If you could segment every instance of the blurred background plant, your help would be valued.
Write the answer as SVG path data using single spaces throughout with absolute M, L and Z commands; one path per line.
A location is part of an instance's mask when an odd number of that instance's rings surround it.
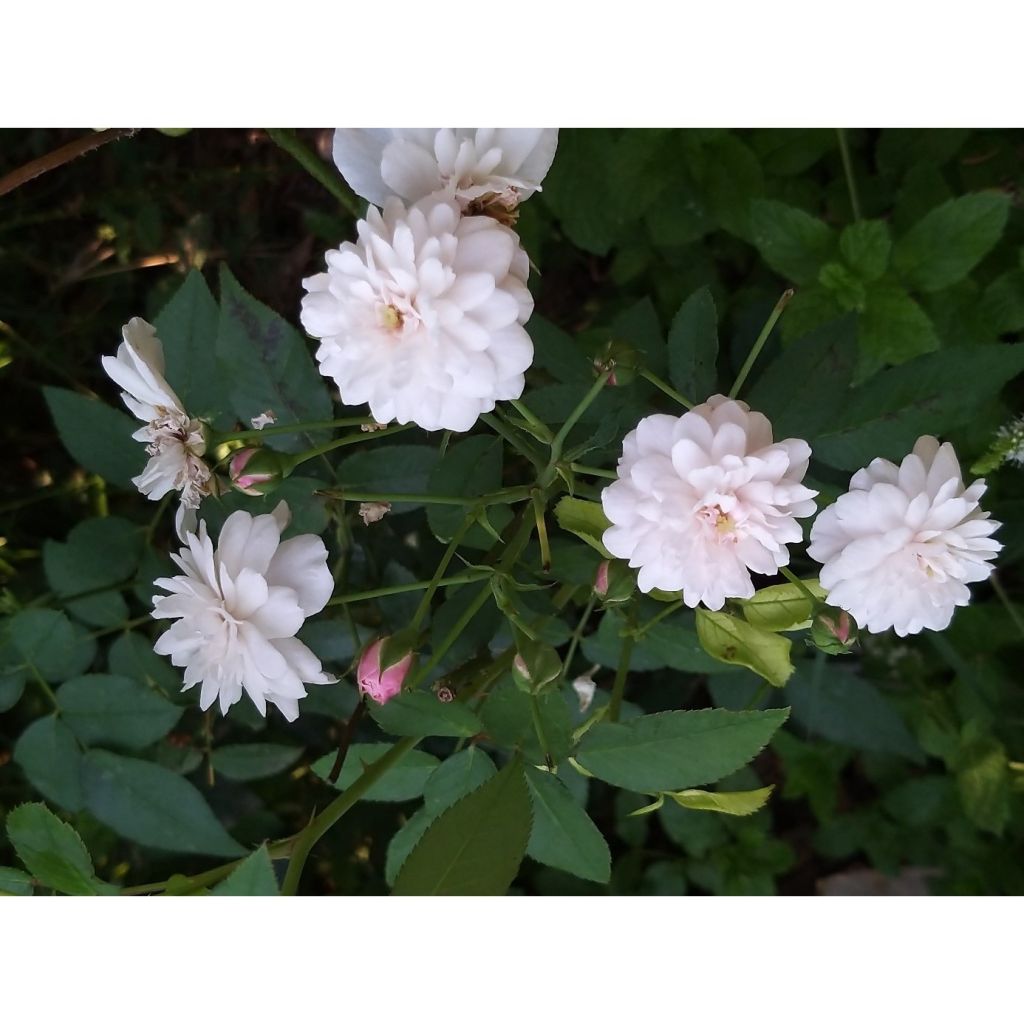
M 296 324 L 303 277 L 318 268 L 324 250 L 353 235 L 355 205 L 331 165 L 328 130 L 271 136 L 266 130 L 139 130 L 0 194 L 0 381 L 4 408 L 0 538 L 3 627 L 0 648 L 0 812 L 43 797 L 81 833 L 101 879 L 126 885 L 210 868 L 210 858 L 301 827 L 318 797 L 311 767 L 336 747 L 338 723 L 355 705 L 351 682 L 312 692 L 293 728 L 237 705 L 226 719 L 201 713 L 169 664 L 152 654 L 146 611 L 172 541 L 169 518 L 124 485 L 137 452 L 94 448 L 86 429 L 75 442 L 75 395 L 99 394 L 115 412 L 116 394 L 98 366 L 131 315 L 223 332 L 195 272 L 263 317 L 251 297 Z M 825 501 L 844 489 L 846 476 L 876 455 L 899 458 L 924 431 L 955 441 L 965 468 L 984 458 L 1021 405 L 1019 332 L 1024 328 L 1024 132 L 1009 130 L 607 130 L 564 130 L 542 194 L 523 206 L 517 228 L 537 270 L 530 283 L 538 311 L 528 325 L 538 353 L 524 399 L 548 425 L 576 404 L 580 367 L 632 350 L 650 370 L 675 381 L 673 332 L 693 328 L 699 290 L 707 288 L 717 311 L 719 359 L 704 375 L 729 387 L 783 289 L 796 293 L 741 396 L 772 417 L 777 437 L 806 436 L 817 455 L 810 472 Z M 1020 794 L 1024 736 L 1021 468 L 989 457 L 987 509 L 1003 524 L 997 574 L 941 636 L 863 636 L 855 657 L 835 660 L 795 650 L 796 671 L 782 691 L 705 656 L 685 618 L 657 624 L 637 647 L 627 701 L 647 712 L 683 707 L 793 707 L 789 721 L 755 762 L 723 785 L 733 791 L 776 785 L 770 804 L 747 818 L 707 813 L 668 802 L 651 814 L 631 817 L 649 798 L 563 774 L 610 846 L 612 871 L 565 836 L 531 848 L 513 890 L 524 893 L 750 893 L 879 892 L 1024 893 Z M 385 893 L 396 862 L 446 799 L 430 743 L 393 780 L 342 820 L 312 856 L 303 892 Z M 302 531 L 329 532 L 340 571 L 358 589 L 429 576 L 453 527 L 436 508 L 398 507 L 371 528 L 358 523 L 357 508 L 312 495 L 318 482 L 298 479 L 283 486 Z M 309 624 L 305 639 L 340 674 L 374 630 L 406 623 L 419 596 L 390 596 L 359 614 Z M 679 410 L 645 381 L 622 381 L 622 395 L 590 411 L 591 433 L 607 418 L 586 461 L 611 467 L 623 433 L 656 407 Z M 85 136 L 80 130 L 0 131 L 0 190 L 17 169 Z M 590 619 L 575 664 L 607 686 L 619 660 L 618 617 L 611 611 Z M 400 491 L 424 491 L 444 476 L 406 436 L 395 440 L 389 472 Z M 553 539 L 554 577 L 584 588 L 600 557 Z M 508 742 L 518 711 L 513 697 L 489 700 L 480 712 L 489 733 Z M 102 716 L 88 682 L 104 676 L 107 695 L 123 685 L 131 714 Z M 578 721 L 578 696 L 567 681 L 550 712 L 556 732 Z M 386 491 L 364 457 L 350 455 L 331 471 Z M 492 608 L 474 621 L 466 652 L 506 628 Z M 229 834 L 182 799 L 171 778 L 199 791 Z M 461 762 L 478 779 L 491 770 L 484 739 Z M 119 750 L 160 770 L 144 778 Z M 797 554 L 795 571 L 812 577 L 816 567 Z M 18 861 L 0 837 L 0 864 Z M 662 607 L 644 598 L 641 621 Z M 359 741 L 383 739 L 368 722 Z

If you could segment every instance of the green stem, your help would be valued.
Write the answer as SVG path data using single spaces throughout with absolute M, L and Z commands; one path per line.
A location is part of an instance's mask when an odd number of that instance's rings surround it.
M 851 203 L 854 220 L 859 222 L 862 218 L 855 178 L 845 130 L 844 128 L 837 128 L 836 130 L 842 163 Z
M 572 462 L 569 467 L 572 471 L 582 475 L 591 476 L 609 479 L 617 479 L 618 475 L 615 471 L 601 468 L 587 466 L 576 462 Z
M 563 660 L 562 678 L 566 679 L 571 669 L 571 664 L 581 639 L 582 635 L 595 606 L 598 597 L 592 590 L 589 599 L 570 639 L 568 650 Z
M 313 152 L 305 146 L 291 130 L 280 128 L 266 128 L 265 130 L 270 139 L 291 156 L 314 178 L 330 192 L 350 214 L 357 218 L 364 216 L 364 210 L 356 196 L 346 187 L 334 168 L 330 167 Z
M 550 446 L 551 454 L 548 466 L 541 480 L 542 485 L 546 486 L 554 476 L 555 467 L 561 456 L 564 443 L 570 432 L 604 387 L 613 371 L 608 368 L 599 376 L 583 398 L 571 412 L 553 439 Z
M 744 710 L 749 711 L 758 707 L 766 694 L 770 689 L 772 685 L 768 682 L 764 680 L 748 702 Z
M 509 504 L 529 499 L 531 495 L 531 488 L 526 485 L 519 487 L 509 488 L 482 496 L 466 496 L 410 493 L 393 493 L 350 491 L 346 489 L 317 490 L 318 495 L 339 500 L 361 501 L 398 502 L 465 506 L 474 506 L 500 504 Z
M 794 289 L 787 289 L 781 296 L 755 342 L 732 387 L 728 397 L 735 398 L 739 392 L 770 334 L 794 294 Z
M 618 721 L 631 659 L 635 643 L 635 638 L 631 634 L 627 634 L 623 637 L 622 647 L 614 681 L 606 720 L 613 723 Z
M 533 451 L 526 441 L 515 431 L 505 424 L 495 414 L 484 414 L 479 418 L 500 436 L 518 453 L 529 460 L 533 465 L 539 469 L 542 463 L 540 455 Z
M 428 612 L 434 596 L 443 579 L 444 575 L 460 544 L 476 518 L 474 513 L 470 511 L 464 518 L 452 537 L 430 581 L 411 622 L 411 629 L 417 629 Z
M 530 693 L 529 700 L 533 725 L 545 763 L 549 769 L 554 768 L 554 761 L 552 757 L 540 713 L 540 708 L 537 694 Z
M 542 572 L 547 573 L 551 570 L 552 559 L 545 518 L 545 503 L 540 490 L 534 490 L 532 497 L 532 503 L 535 519 L 538 541 L 540 547 Z
M 1020 634 L 1024 637 L 1024 621 L 1010 599 L 996 573 L 993 573 L 990 579 L 992 587 L 994 591 L 1000 600 Z
M 211 434 L 209 443 L 211 447 L 230 441 L 238 440 L 255 439 L 271 436 L 283 435 L 371 424 L 375 422 L 372 417 L 363 416 L 329 420 L 313 421 L 268 426 L 260 429 L 249 429 L 222 434 L 216 433 Z
M 669 604 L 661 611 L 633 633 L 634 638 L 638 639 L 670 615 L 685 606 L 685 602 L 682 599 Z
M 536 430 L 541 437 L 550 442 L 552 436 L 548 427 L 534 414 L 529 409 L 522 401 L 512 399 L 510 403 L 524 419 L 528 423 Z
M 420 741 L 422 737 L 407 737 L 396 742 L 384 756 L 369 764 L 355 781 L 337 797 L 301 831 L 295 839 L 282 888 L 282 896 L 296 895 L 306 861 L 313 847 L 334 824 L 388 771 L 402 760 Z
M 222 880 L 246 859 L 240 858 L 190 877 L 186 892 L 194 891 Z M 121 889 L 120 895 L 125 896 L 143 895 L 163 891 L 169 887 L 171 879 L 158 882 L 141 884 Z M 287 839 L 268 845 L 268 851 L 272 859 L 282 859 L 288 856 L 293 839 Z
M 35 680 L 53 706 L 59 716 L 60 708 L 56 695 L 52 689 L 36 667 L 34 663 L 30 662 L 25 662 Z
M 784 566 L 779 569 L 780 574 L 796 586 L 809 600 L 812 606 L 812 611 L 822 603 L 820 598 L 814 595 L 802 580 L 786 567 Z
M 412 424 L 404 424 L 386 428 L 381 431 L 348 435 L 325 444 L 293 456 L 291 460 L 291 471 L 305 462 L 339 448 L 398 433 L 411 429 Z
M 646 369 L 639 370 L 639 375 L 675 401 L 683 406 L 687 409 L 693 409 L 695 404 L 687 399 L 658 376 Z
M 331 599 L 326 607 L 345 605 L 392 595 L 424 590 L 435 584 L 434 580 L 427 581 L 417 581 L 405 584 L 398 584 L 344 595 Z M 436 582 L 436 586 L 445 587 L 476 582 L 486 579 L 491 575 L 489 571 L 476 570 L 443 579 Z

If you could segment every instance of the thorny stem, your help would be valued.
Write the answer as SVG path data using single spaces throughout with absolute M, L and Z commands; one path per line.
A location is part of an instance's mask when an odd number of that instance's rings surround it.
M 561 458 L 564 443 L 570 432 L 604 387 L 614 371 L 608 369 L 603 371 L 582 399 L 572 411 L 550 443 L 550 457 L 548 465 L 541 477 L 540 483 L 544 486 L 548 485 L 554 477 L 557 464 Z
M 399 594 L 427 589 L 433 584 L 438 587 L 444 587 L 476 582 L 486 579 L 491 575 L 490 570 L 476 570 L 439 580 L 436 585 L 433 580 L 427 581 L 416 581 L 405 584 L 400 584 L 347 594 L 331 599 L 328 603 L 328 607 L 343 605 Z
M 535 467 L 540 468 L 542 459 L 517 432 L 501 421 L 501 419 L 493 414 L 484 414 L 479 418 L 488 425 L 516 451 L 531 462 Z
M 325 489 L 316 491 L 318 495 L 339 500 L 374 502 L 402 502 L 464 506 L 477 506 L 499 504 L 509 504 L 529 499 L 531 495 L 531 488 L 527 486 L 506 489 L 478 497 L 468 496 L 408 493 L 391 493 L 352 491 L 344 489 Z
M 365 211 L 357 198 L 343 183 L 339 175 L 304 144 L 291 130 L 282 128 L 265 128 L 269 138 L 292 157 L 314 178 L 330 192 L 353 217 L 359 218 L 364 216 Z
M 33 179 L 108 143 L 133 136 L 138 130 L 134 128 L 111 128 L 76 139 L 44 155 L 21 166 L 0 179 L 0 196 L 4 195 Z
M 795 293 L 793 289 L 787 289 L 781 296 L 756 340 L 733 385 L 729 392 L 729 398 L 735 398 L 739 392 L 768 338 L 787 305 Z
M 685 604 L 683 600 L 678 600 L 667 605 L 667 606 L 638 629 L 634 630 L 632 634 L 635 639 L 639 639 L 650 630 L 670 615 L 682 608 Z
M 597 595 L 592 591 L 582 614 L 571 636 L 567 652 L 563 660 L 562 673 L 561 679 L 567 678 L 574 657 L 584 631 L 597 601 Z
M 475 521 L 475 514 L 471 511 L 465 517 L 453 536 L 443 555 L 412 619 L 410 626 L 413 630 L 418 628 L 429 610 L 432 600 L 459 545 Z
M 576 462 L 572 462 L 569 467 L 573 472 L 587 476 L 591 476 L 609 479 L 618 479 L 618 474 L 613 470 L 587 466 Z
M 291 463 L 292 470 L 307 461 L 336 449 L 412 429 L 412 424 L 404 424 L 386 428 L 381 431 L 365 433 L 351 434 L 298 454 L 292 458 Z
M 334 785 L 339 777 L 349 748 L 359 723 L 365 715 L 368 709 L 365 699 L 359 701 L 349 717 L 343 732 L 336 757 L 332 768 L 327 778 L 328 783 Z
M 236 440 L 257 439 L 270 436 L 274 436 L 372 424 L 375 422 L 372 417 L 362 416 L 328 420 L 273 425 L 258 429 L 248 429 L 221 434 L 213 434 L 209 442 L 213 446 Z

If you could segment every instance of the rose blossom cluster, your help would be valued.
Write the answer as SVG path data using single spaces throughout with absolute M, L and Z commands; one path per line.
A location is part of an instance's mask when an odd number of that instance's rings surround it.
M 378 423 L 414 423 L 426 430 L 467 431 L 499 401 L 521 397 L 525 371 L 533 361 L 533 344 L 523 326 L 533 311 L 533 300 L 526 286 L 530 263 L 513 228 L 519 203 L 537 191 L 555 156 L 557 129 L 430 129 L 337 129 L 333 157 L 351 188 L 372 205 L 357 226 L 357 242 L 345 242 L 325 255 L 327 270 L 306 279 L 300 319 L 307 333 L 321 341 L 316 355 L 322 373 L 335 381 L 344 405 L 367 404 Z
M 774 441 L 769 421 L 742 402 L 717 395 L 679 417 L 657 414 L 645 418 L 625 437 L 615 482 L 604 489 L 601 502 L 611 524 L 602 537 L 608 552 L 637 569 L 639 589 L 679 592 L 687 606 L 721 609 L 727 599 L 754 596 L 753 574 L 773 575 L 789 561 L 788 545 L 803 539 L 799 519 L 814 515 L 816 493 L 802 484 L 811 450 L 803 439 Z M 985 481 L 965 486 L 953 447 L 925 435 L 898 466 L 880 457 L 852 477 L 850 490 L 818 515 L 810 532 L 809 555 L 823 565 L 819 578 L 831 604 L 848 613 L 869 633 L 894 629 L 900 636 L 948 627 L 956 607 L 969 603 L 968 584 L 987 579 L 1000 544 L 991 538 L 999 524 L 979 507 Z

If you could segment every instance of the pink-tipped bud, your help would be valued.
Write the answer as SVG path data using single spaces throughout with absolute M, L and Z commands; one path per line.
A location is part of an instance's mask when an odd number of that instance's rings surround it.
M 811 641 L 818 649 L 830 654 L 849 654 L 858 639 L 858 625 L 846 610 L 823 605 L 813 619 L 811 631 Z
M 596 572 L 593 584 L 593 591 L 597 598 L 605 605 L 621 604 L 631 599 L 635 589 L 635 576 L 625 563 L 618 561 L 611 562 L 606 560 L 600 563 Z
M 387 637 L 383 637 L 376 640 L 363 651 L 357 667 L 357 682 L 359 690 L 376 703 L 383 705 L 401 692 L 404 681 L 412 665 L 413 653 L 409 651 L 397 661 L 387 666 L 381 666 L 382 652 Z
M 229 477 L 234 488 L 250 496 L 259 496 L 269 493 L 278 486 L 287 473 L 283 458 L 277 453 L 268 449 L 257 447 L 247 447 L 239 450 L 232 456 L 229 465 Z

